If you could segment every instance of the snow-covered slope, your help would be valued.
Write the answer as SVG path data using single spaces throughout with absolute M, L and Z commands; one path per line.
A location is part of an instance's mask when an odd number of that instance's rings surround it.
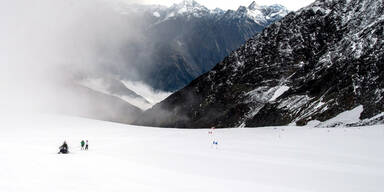
M 227 192 L 239 191 L 288 192 L 320 191 L 335 192 L 345 191 L 352 192 L 381 192 L 384 187 L 384 183 L 379 181 L 384 180 L 384 128 L 377 126 L 372 127 L 323 129 L 306 127 L 276 127 L 253 129 L 226 129 L 216 130 L 213 136 L 208 136 L 208 130 L 159 129 L 146 127 L 139 127 L 85 119 L 61 116 L 21 114 L 13 115 L 3 113 L 0 117 L 0 191 L 9 192 L 23 192 L 80 191 L 84 192 L 127 191 L 159 191 L 170 192 L 191 191 L 210 192 L 214 191 Z M 68 141 L 71 153 L 67 155 L 57 155 L 57 148 L 64 140 Z M 80 151 L 80 143 L 81 139 L 88 139 L 90 144 L 89 151 Z M 216 138 L 219 143 L 217 149 L 210 144 L 212 137 Z

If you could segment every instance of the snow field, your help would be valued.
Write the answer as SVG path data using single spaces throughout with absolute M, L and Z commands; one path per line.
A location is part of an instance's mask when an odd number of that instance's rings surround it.
M 14 192 L 27 191 L 153 191 L 272 191 L 338 191 L 370 191 L 381 191 L 384 187 L 384 126 L 353 128 L 274 127 L 251 129 L 220 129 L 214 131 L 214 136 L 208 135 L 208 129 L 195 130 L 164 129 L 145 127 L 139 127 L 71 117 L 48 115 L 3 115 L 0 120 L 0 191 Z M 67 155 L 57 155 L 58 148 L 65 139 L 68 143 L 71 153 Z M 80 151 L 80 143 L 81 139 L 89 139 L 90 151 Z M 212 137 L 217 137 L 219 144 L 217 149 L 211 146 Z

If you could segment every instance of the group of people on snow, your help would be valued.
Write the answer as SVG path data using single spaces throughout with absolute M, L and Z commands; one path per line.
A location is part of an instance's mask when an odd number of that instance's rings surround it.
M 59 148 L 60 152 L 59 150 L 58 154 L 65 154 L 69 153 L 69 148 L 67 143 L 66 142 L 65 140 L 64 142 Z M 88 150 L 89 147 L 88 140 L 84 141 L 83 139 L 80 143 L 81 145 L 81 150 Z
M 215 127 L 212 127 L 211 130 L 208 131 L 208 133 L 210 137 L 210 138 L 212 141 L 212 147 L 215 147 L 217 149 L 219 142 L 218 144 L 218 140 L 214 134 Z
M 81 150 L 88 150 L 88 140 L 86 140 L 86 143 L 83 139 L 81 142 Z M 85 145 L 85 149 L 84 147 Z

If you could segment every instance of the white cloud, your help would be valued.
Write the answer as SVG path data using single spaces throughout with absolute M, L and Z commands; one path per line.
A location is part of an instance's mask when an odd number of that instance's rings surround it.
M 160 102 L 172 94 L 172 92 L 168 92 L 158 91 L 151 88 L 151 87 L 144 83 L 139 81 L 133 82 L 135 81 L 123 81 L 124 85 L 131 90 L 132 90 L 138 94 L 143 97 L 151 103 L 151 105 L 153 105 L 159 102 Z
M 137 98 L 131 95 L 124 95 L 113 93 L 109 90 L 110 85 L 101 78 L 87 78 L 80 81 L 79 80 L 79 84 L 83 86 L 104 94 L 113 96 L 121 99 L 143 110 L 146 110 L 150 108 L 154 105 L 160 102 L 172 94 L 172 92 L 167 92 L 155 90 L 148 85 L 143 82 L 139 81 L 121 81 L 127 88 L 133 91 L 139 95 L 144 98 Z
M 73 88 L 66 85 L 72 82 L 73 77 L 81 72 L 91 72 L 96 70 L 101 63 L 113 63 L 124 62 L 115 53 L 127 39 L 137 39 L 139 35 L 132 26 L 139 21 L 124 20 L 110 8 L 110 4 L 103 2 L 106 0 L 33 0 L 12 0 L 0 5 L 0 51 L 0 110 L 6 109 L 38 111 L 54 111 L 63 106 L 70 106 L 74 101 L 64 97 L 62 93 Z
M 196 0 L 197 2 L 206 6 L 209 8 L 213 9 L 218 7 L 224 9 L 236 9 L 241 5 L 247 6 L 253 2 L 253 0 L 219 0 L 221 1 L 213 0 Z M 256 2 L 260 5 L 264 5 L 279 4 L 283 5 L 289 9 L 290 10 L 297 10 L 315 1 L 313 0 L 256 0 Z M 182 1 L 183 0 L 137 0 L 138 3 L 153 4 L 171 5 L 174 3 L 178 3 Z M 126 1 L 128 0 L 123 0 Z

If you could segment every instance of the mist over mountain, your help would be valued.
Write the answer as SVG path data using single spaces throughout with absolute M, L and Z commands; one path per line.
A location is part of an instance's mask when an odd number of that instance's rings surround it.
M 100 47 L 109 51 L 114 51 L 107 59 L 113 56 L 112 60 L 94 65 L 95 70 L 83 70 L 82 75 L 78 75 L 78 84 L 102 93 L 117 97 L 141 109 L 146 110 L 169 95 L 173 91 L 180 89 L 197 77 L 210 69 L 233 50 L 237 48 L 249 38 L 260 31 L 266 26 L 280 19 L 289 12 L 282 5 L 260 6 L 254 2 L 247 7 L 240 6 L 238 10 L 225 10 L 218 9 L 210 10 L 195 1 L 190 0 L 168 7 L 153 5 L 125 4 L 115 4 L 114 13 L 120 25 L 124 25 L 124 27 L 119 26 L 115 27 L 122 32 L 129 30 L 129 34 L 133 34 L 133 38 L 125 38 L 113 47 Z M 142 90 L 132 90 L 124 85 L 131 82 L 141 84 L 147 84 L 148 89 L 152 89 L 153 97 L 164 96 L 159 100 L 147 102 L 152 99 L 136 94 Z
M 211 10 L 192 0 L 186 0 L 170 7 L 143 5 L 119 5 L 117 10 L 122 14 L 130 18 L 135 17 L 141 19 L 141 29 L 144 36 L 135 43 L 129 42 L 122 49 L 122 53 L 126 56 L 128 65 L 119 66 L 118 74 L 123 78 L 130 78 L 131 80 L 142 81 L 148 84 L 155 89 L 167 91 L 174 91 L 183 87 L 200 75 L 208 71 L 226 56 L 236 49 L 248 39 L 270 24 L 280 19 L 288 13 L 287 9 L 280 5 L 264 6 L 259 6 L 254 2 L 247 7 L 241 6 L 236 11 L 232 10 L 225 11 L 220 9 Z M 131 69 L 132 67 L 136 69 L 132 73 Z
M 1 94 L 0 103 L 3 109 L 42 111 L 56 111 L 101 119 L 128 122 L 138 115 L 137 111 L 146 110 L 169 95 L 173 91 L 183 87 L 196 77 L 209 70 L 219 61 L 264 27 L 287 13 L 285 8 L 278 6 L 258 6 L 240 7 L 237 11 L 210 10 L 194 1 L 184 1 L 170 7 L 143 5 L 124 4 L 119 1 L 89 0 L 78 1 L 74 0 L 61 1 L 41 0 L 33 1 L 17 0 L 8 2 L 0 8 L 2 15 L 0 19 L 3 30 L 0 31 L 1 48 L 0 59 L 1 64 L 0 77 L 0 90 L 6 90 L 6 94 Z M 117 107 L 118 102 L 128 110 Z
M 197 128 L 202 127 L 235 127 L 239 126 L 253 127 L 283 125 L 292 124 L 303 125 L 315 123 L 322 127 L 322 122 L 330 120 L 329 126 L 337 126 L 343 123 L 336 120 L 344 113 L 356 113 L 361 121 L 343 125 L 357 125 L 383 123 L 384 115 L 384 38 L 384 6 L 381 1 L 369 0 L 319 0 L 309 6 L 294 13 L 290 13 L 280 21 L 273 24 L 249 40 L 240 48 L 232 53 L 210 71 L 201 76 L 184 88 L 169 97 L 146 112 L 136 123 L 142 125 L 169 127 Z
M 134 82 L 148 85 L 149 89 L 153 89 L 153 97 L 164 95 L 160 101 L 172 92 L 181 88 L 197 77 L 210 69 L 233 50 L 237 48 L 249 38 L 263 29 L 267 25 L 280 19 L 289 12 L 282 5 L 260 6 L 254 2 L 247 7 L 240 6 L 238 10 L 229 10 L 225 11 L 220 9 L 211 10 L 192 0 L 188 0 L 169 7 L 154 5 L 124 4 L 115 4 L 113 8 L 113 14 L 119 26 L 113 26 L 120 34 L 127 30 L 133 37 L 121 39 L 118 35 L 113 41 L 121 40 L 115 44 L 100 45 L 99 49 L 104 50 L 100 54 L 104 56 L 107 54 L 106 60 L 95 64 L 91 70 L 86 69 L 82 71 L 81 75 L 77 75 L 76 83 L 93 90 L 119 98 L 143 110 L 150 108 L 155 102 L 148 102 L 151 98 L 146 98 L 137 94 L 141 90 L 132 90 L 124 85 L 128 82 Z
M 123 42 L 139 38 L 140 33 L 129 27 L 136 25 L 134 19 L 126 18 L 122 19 L 110 3 L 100 0 L 87 0 L 79 1 L 73 0 L 63 1 L 39 0 L 33 1 L 23 0 L 7 1 L 0 8 L 1 16 L 0 45 L 0 89 L 2 93 L 0 97 L 0 111 L 20 113 L 27 112 L 38 112 L 49 113 L 54 112 L 128 123 L 141 113 L 140 109 L 118 96 L 129 94 L 138 97 L 128 90 L 122 90 L 123 86 L 115 83 L 110 87 L 106 86 L 113 94 L 107 94 L 98 90 L 89 88 L 81 84 L 84 80 L 102 73 L 104 67 L 121 64 L 123 60 L 116 52 Z M 105 73 L 104 79 L 114 79 L 113 74 Z

